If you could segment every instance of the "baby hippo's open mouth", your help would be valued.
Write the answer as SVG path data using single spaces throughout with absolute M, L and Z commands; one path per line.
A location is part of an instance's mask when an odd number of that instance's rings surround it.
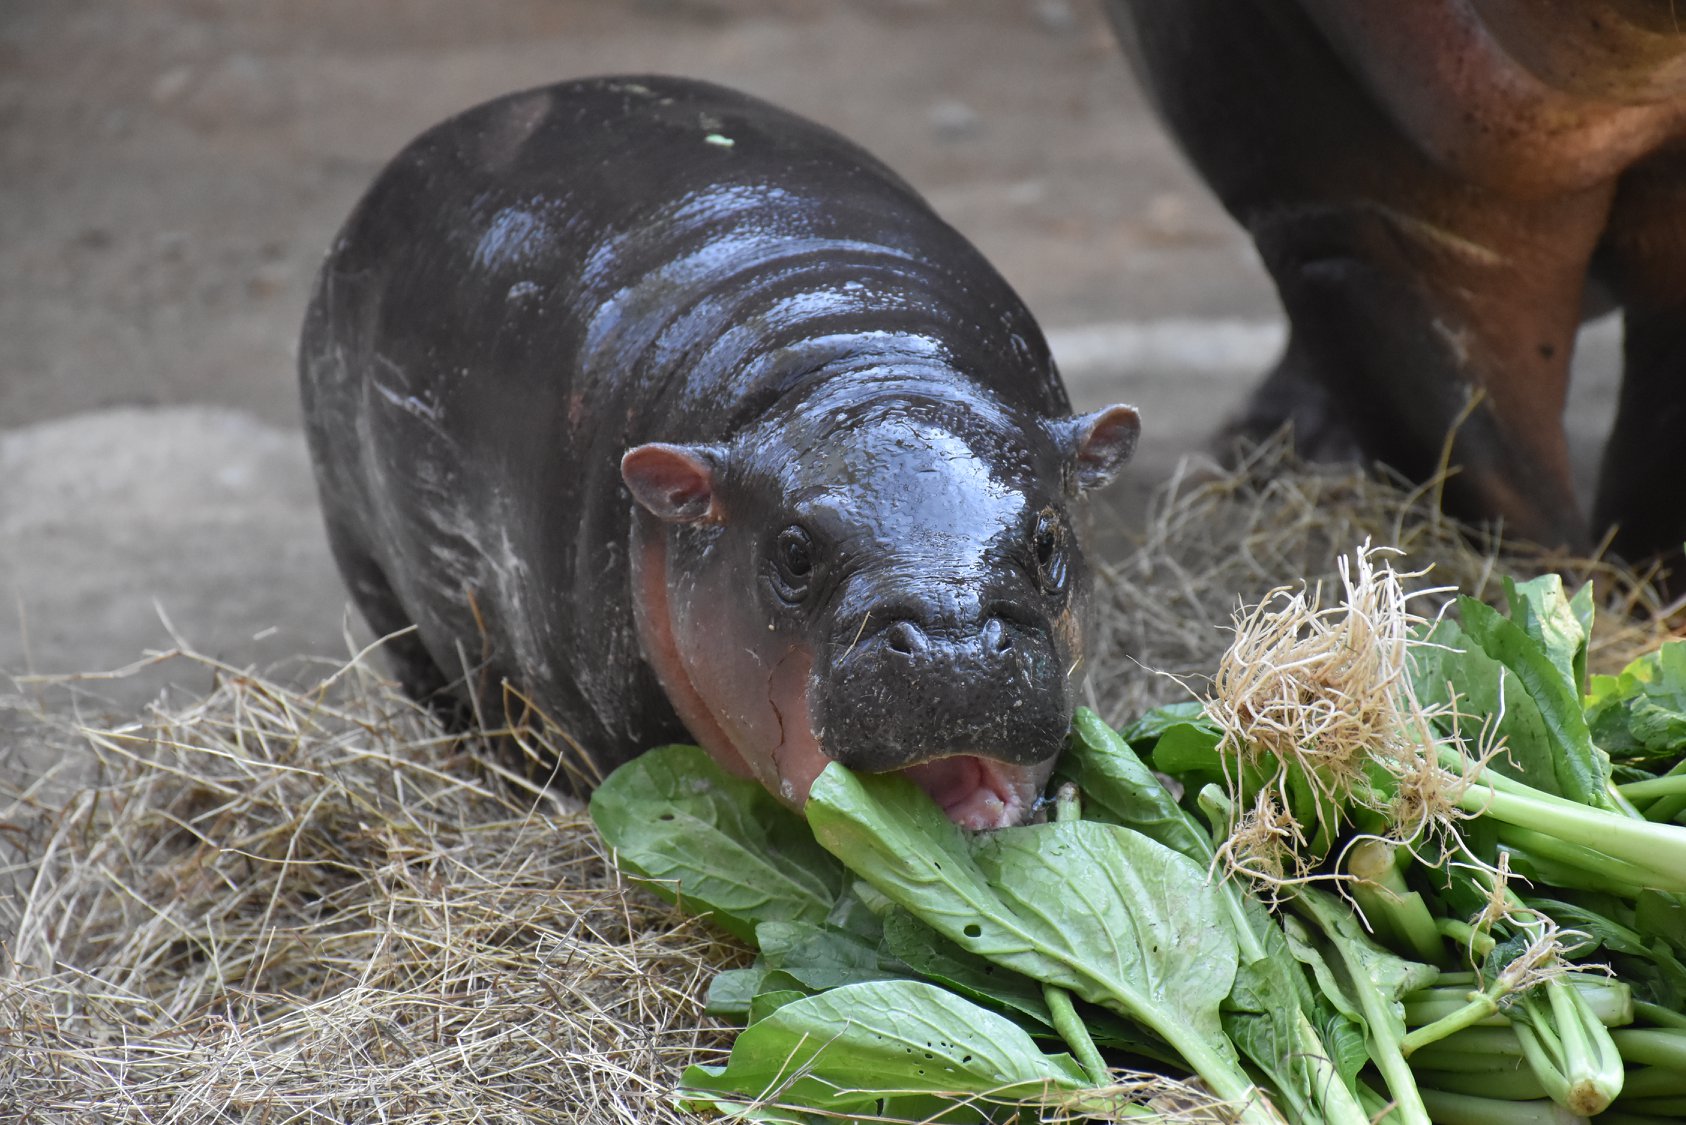
M 900 771 L 929 795 L 957 825 L 970 830 L 988 830 L 1019 824 L 1028 815 L 1053 767 L 1053 760 L 1029 765 L 1014 765 L 974 755 L 962 754 L 927 761 Z

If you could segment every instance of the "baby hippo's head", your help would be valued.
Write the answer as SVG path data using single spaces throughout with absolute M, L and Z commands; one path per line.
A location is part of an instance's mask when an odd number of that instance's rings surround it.
M 964 827 L 983 830 L 1018 823 L 1031 812 L 1065 740 L 1081 679 L 1091 583 L 1081 532 L 1081 494 L 1113 479 L 1132 453 L 1140 425 L 1135 410 L 1121 405 L 1066 419 L 1021 418 L 992 399 L 900 391 L 774 412 L 727 445 L 643 445 L 625 454 L 623 476 L 641 506 L 635 551 L 639 582 L 664 586 L 639 598 L 641 639 L 683 721 L 723 765 L 758 779 L 799 808 L 815 778 L 830 760 L 866 772 L 903 771 Z

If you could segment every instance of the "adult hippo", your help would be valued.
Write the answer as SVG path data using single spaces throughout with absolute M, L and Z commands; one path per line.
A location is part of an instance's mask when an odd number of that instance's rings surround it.
M 1451 442 L 1447 506 L 1464 517 L 1501 520 L 1510 532 L 1541 543 L 1585 549 L 1610 526 L 1618 552 L 1635 560 L 1678 551 L 1686 531 L 1686 260 L 1686 26 L 1673 0 L 1112 0 L 1108 8 L 1127 54 L 1187 155 L 1256 244 L 1291 320 L 1290 344 L 1238 423 L 1255 436 L 1292 419 L 1298 444 L 1316 456 L 1367 454 L 1422 480 L 1434 473 Z M 1574 334 L 1589 302 L 1591 293 L 1620 303 L 1625 319 L 1625 377 L 1590 524 L 1574 496 L 1562 417 Z
M 1067 732 L 1082 667 L 1091 575 L 1082 550 L 1080 494 L 1111 479 L 1133 451 L 1137 413 L 1121 405 L 1074 418 L 1042 336 L 1023 304 L 984 259 L 884 165 L 834 133 L 743 95 L 699 82 L 643 77 L 571 82 L 499 98 L 429 130 L 395 157 L 356 208 L 324 264 L 304 328 L 300 359 L 305 415 L 332 547 L 357 603 L 418 697 L 454 691 L 501 719 L 508 685 L 582 748 L 570 768 L 581 785 L 653 744 L 688 737 L 798 807 L 827 761 L 871 771 L 905 769 L 963 826 L 982 829 L 1020 821 L 1033 806 Z

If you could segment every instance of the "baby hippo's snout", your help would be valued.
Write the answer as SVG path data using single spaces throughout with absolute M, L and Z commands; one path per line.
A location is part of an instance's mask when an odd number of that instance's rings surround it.
M 1047 632 L 992 613 L 981 625 L 963 629 L 939 628 L 902 615 L 865 634 L 837 663 L 822 720 L 831 755 L 854 770 L 884 771 L 951 754 L 977 754 L 1013 764 L 1038 763 L 1058 752 L 1070 721 L 1062 679 Z
M 1067 734 L 1073 699 L 1048 626 L 1004 604 L 965 622 L 944 621 L 905 611 L 883 612 L 858 629 L 858 638 L 838 655 L 822 681 L 817 718 L 826 755 L 853 769 L 874 773 L 904 768 L 960 824 L 974 828 L 998 827 L 1022 820 L 1036 800 Z

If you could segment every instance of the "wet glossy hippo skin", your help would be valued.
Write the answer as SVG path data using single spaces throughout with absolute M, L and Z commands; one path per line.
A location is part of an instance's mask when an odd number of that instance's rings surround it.
M 1632 560 L 1678 549 L 1686 532 L 1686 157 L 1686 22 L 1679 4 L 1661 0 L 1111 0 L 1108 7 L 1126 53 L 1185 152 L 1255 242 L 1292 322 L 1289 348 L 1238 424 L 1255 437 L 1292 418 L 1300 445 L 1317 456 L 1376 456 L 1419 480 L 1433 473 L 1455 426 L 1446 505 L 1467 518 L 1502 519 L 1508 530 L 1541 543 L 1585 547 L 1614 524 L 1616 549 Z M 1607 299 L 1625 314 L 1626 374 L 1590 526 L 1573 494 L 1562 420 L 1571 348 L 1582 313 Z
M 660 742 L 694 737 L 722 763 L 799 806 L 827 760 L 870 771 L 906 768 L 962 825 L 981 828 L 1016 822 L 1030 810 L 1066 733 L 1081 677 L 1090 582 L 1081 541 L 1081 493 L 1112 479 L 1133 451 L 1139 420 L 1127 406 L 1074 417 L 1037 325 L 1001 277 L 892 172 L 836 134 L 742 95 L 702 83 L 648 77 L 572 82 L 480 105 L 422 135 L 384 170 L 333 245 L 306 320 L 300 358 L 305 414 L 332 546 L 358 605 L 377 633 L 416 630 L 389 643 L 407 688 L 423 697 L 462 683 L 491 720 L 505 714 L 505 681 L 581 745 L 577 785 Z

